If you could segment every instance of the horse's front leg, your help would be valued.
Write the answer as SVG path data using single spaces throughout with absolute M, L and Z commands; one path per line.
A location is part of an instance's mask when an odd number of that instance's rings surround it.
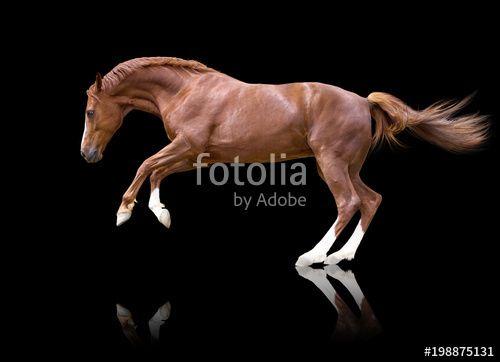
M 187 171 L 193 169 L 193 160 L 189 158 L 161 167 L 153 171 L 150 177 L 151 188 L 151 192 L 148 206 L 158 219 L 165 227 L 169 228 L 171 223 L 170 213 L 165 207 L 165 206 L 160 200 L 160 185 L 162 180 L 169 175 L 173 173 Z
M 185 138 L 180 133 L 171 143 L 154 155 L 145 160 L 139 168 L 133 181 L 123 196 L 122 201 L 117 213 L 117 227 L 128 220 L 131 216 L 137 194 L 143 183 L 150 174 L 156 170 L 187 158 L 191 151 L 191 147 Z

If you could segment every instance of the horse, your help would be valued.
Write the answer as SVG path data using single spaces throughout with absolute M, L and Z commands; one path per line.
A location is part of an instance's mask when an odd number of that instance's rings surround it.
M 241 163 L 268 162 L 270 154 L 287 154 L 281 161 L 309 157 L 315 157 L 319 174 L 333 194 L 338 212 L 337 218 L 325 235 L 313 248 L 299 257 L 295 265 L 306 266 L 316 263 L 335 264 L 342 260 L 352 260 L 364 235 L 382 200 L 382 196 L 366 185 L 360 177 L 360 171 L 369 152 L 384 142 L 396 147 L 402 143 L 395 136 L 405 129 L 424 140 L 451 152 L 460 153 L 479 149 L 488 137 L 488 118 L 478 114 L 456 116 L 470 102 L 470 96 L 460 101 L 439 102 L 419 111 L 413 109 L 395 96 L 381 92 L 370 93 L 366 98 L 335 86 L 316 82 L 280 84 L 252 84 L 243 82 L 196 61 L 169 57 L 143 57 L 129 60 L 119 64 L 103 77 L 98 72 L 95 81 L 87 91 L 84 131 L 81 146 L 81 154 L 89 164 L 101 160 L 107 144 L 122 124 L 125 116 L 132 110 L 148 112 L 162 119 L 166 133 L 171 142 L 158 152 L 145 160 L 138 169 L 134 179 L 124 194 L 117 212 L 117 227 L 130 219 L 139 189 L 149 176 L 151 191 L 148 206 L 162 224 L 168 228 L 171 223 L 170 213 L 160 201 L 159 187 L 163 179 L 174 173 L 192 170 L 198 154 L 207 153 L 206 163 L 231 162 L 237 155 Z M 359 210 L 360 220 L 346 244 L 337 252 L 327 255 L 338 236 Z

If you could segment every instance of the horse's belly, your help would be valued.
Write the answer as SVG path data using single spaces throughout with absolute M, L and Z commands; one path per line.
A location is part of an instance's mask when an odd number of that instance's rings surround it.
M 219 127 L 212 135 L 207 152 L 209 152 L 214 159 L 223 162 L 232 162 L 237 155 L 240 162 L 265 162 L 270 160 L 271 154 L 275 154 L 275 159 L 306 157 L 310 155 L 311 151 L 306 141 L 306 135 L 297 124 L 300 122 L 292 122 L 282 119 L 275 119 L 274 117 L 270 119 L 248 120 L 244 119 L 238 120 L 232 120 Z

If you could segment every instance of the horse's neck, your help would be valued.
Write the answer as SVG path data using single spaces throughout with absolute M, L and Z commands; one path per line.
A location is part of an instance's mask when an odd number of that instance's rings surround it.
M 117 95 L 123 97 L 131 108 L 146 112 L 161 117 L 162 110 L 174 95 L 178 93 L 188 82 L 189 78 L 182 77 L 176 72 L 165 67 L 155 69 L 142 72 L 131 77 L 121 84 Z

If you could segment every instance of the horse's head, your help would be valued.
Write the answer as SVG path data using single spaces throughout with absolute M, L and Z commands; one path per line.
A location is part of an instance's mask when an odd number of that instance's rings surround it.
M 124 113 L 124 108 L 116 102 L 114 98 L 102 91 L 102 77 L 97 73 L 96 82 L 87 92 L 88 99 L 85 116 L 85 126 L 81 146 L 81 154 L 87 162 L 92 163 L 99 162 L 102 158 L 104 149 L 114 134 L 122 124 Z

